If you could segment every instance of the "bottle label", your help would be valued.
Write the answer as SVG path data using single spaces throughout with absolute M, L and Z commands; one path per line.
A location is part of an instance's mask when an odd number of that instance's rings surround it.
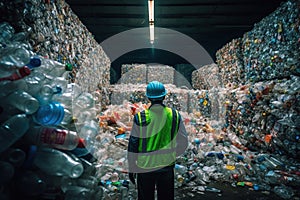
M 43 128 L 41 134 L 41 142 L 45 144 L 64 144 L 66 138 L 67 132 L 68 131 L 54 128 Z

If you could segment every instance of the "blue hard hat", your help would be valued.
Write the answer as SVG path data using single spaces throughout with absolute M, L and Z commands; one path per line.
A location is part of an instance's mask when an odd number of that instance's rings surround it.
M 157 81 L 153 81 L 151 82 L 147 85 L 146 92 L 146 96 L 151 99 L 157 99 L 163 97 L 167 94 L 167 91 L 162 83 Z

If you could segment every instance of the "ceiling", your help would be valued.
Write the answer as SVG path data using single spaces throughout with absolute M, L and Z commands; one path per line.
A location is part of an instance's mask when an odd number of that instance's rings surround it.
M 160 27 L 180 32 L 191 38 L 201 45 L 206 50 L 213 60 L 215 60 L 215 52 L 234 38 L 242 37 L 244 33 L 251 30 L 255 24 L 275 10 L 283 0 L 160 0 L 154 0 L 155 4 L 155 27 Z M 149 27 L 148 16 L 147 0 L 71 0 L 65 0 L 74 12 L 93 35 L 100 44 L 116 34 L 129 30 Z M 185 59 L 170 52 L 153 48 L 155 50 L 145 49 L 132 51 L 121 56 L 112 63 L 117 68 L 122 63 L 133 63 L 138 62 L 147 63 L 152 62 L 174 65 L 180 63 L 188 63 Z M 159 39 L 160 35 L 155 33 L 155 40 Z

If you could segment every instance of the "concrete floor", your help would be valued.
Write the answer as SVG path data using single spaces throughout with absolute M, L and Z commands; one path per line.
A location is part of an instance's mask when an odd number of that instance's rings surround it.
M 251 188 L 247 186 L 242 187 L 238 186 L 239 187 L 234 187 L 227 183 L 210 183 L 209 186 L 216 188 L 222 191 L 221 193 L 208 192 L 208 191 L 201 192 L 193 191 L 193 188 L 181 189 L 180 188 L 175 191 L 176 200 L 198 200 L 202 199 L 207 200 L 213 200 L 217 199 L 224 200 L 270 200 L 268 199 L 276 200 L 280 200 L 284 198 L 282 198 L 274 193 L 275 192 L 269 192 L 257 191 L 251 190 Z M 296 200 L 300 200 L 300 193 L 298 193 L 291 199 Z

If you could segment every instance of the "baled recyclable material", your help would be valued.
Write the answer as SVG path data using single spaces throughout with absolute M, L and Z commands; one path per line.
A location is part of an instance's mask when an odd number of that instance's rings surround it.
M 224 81 L 227 79 L 221 79 L 220 75 L 221 73 L 219 72 L 220 70 L 218 65 L 214 63 L 211 63 L 213 64 L 203 66 L 198 69 L 193 71 L 192 74 L 192 84 L 194 89 L 203 90 L 207 90 L 214 87 L 216 88 L 224 86 L 223 85 L 222 80 Z

